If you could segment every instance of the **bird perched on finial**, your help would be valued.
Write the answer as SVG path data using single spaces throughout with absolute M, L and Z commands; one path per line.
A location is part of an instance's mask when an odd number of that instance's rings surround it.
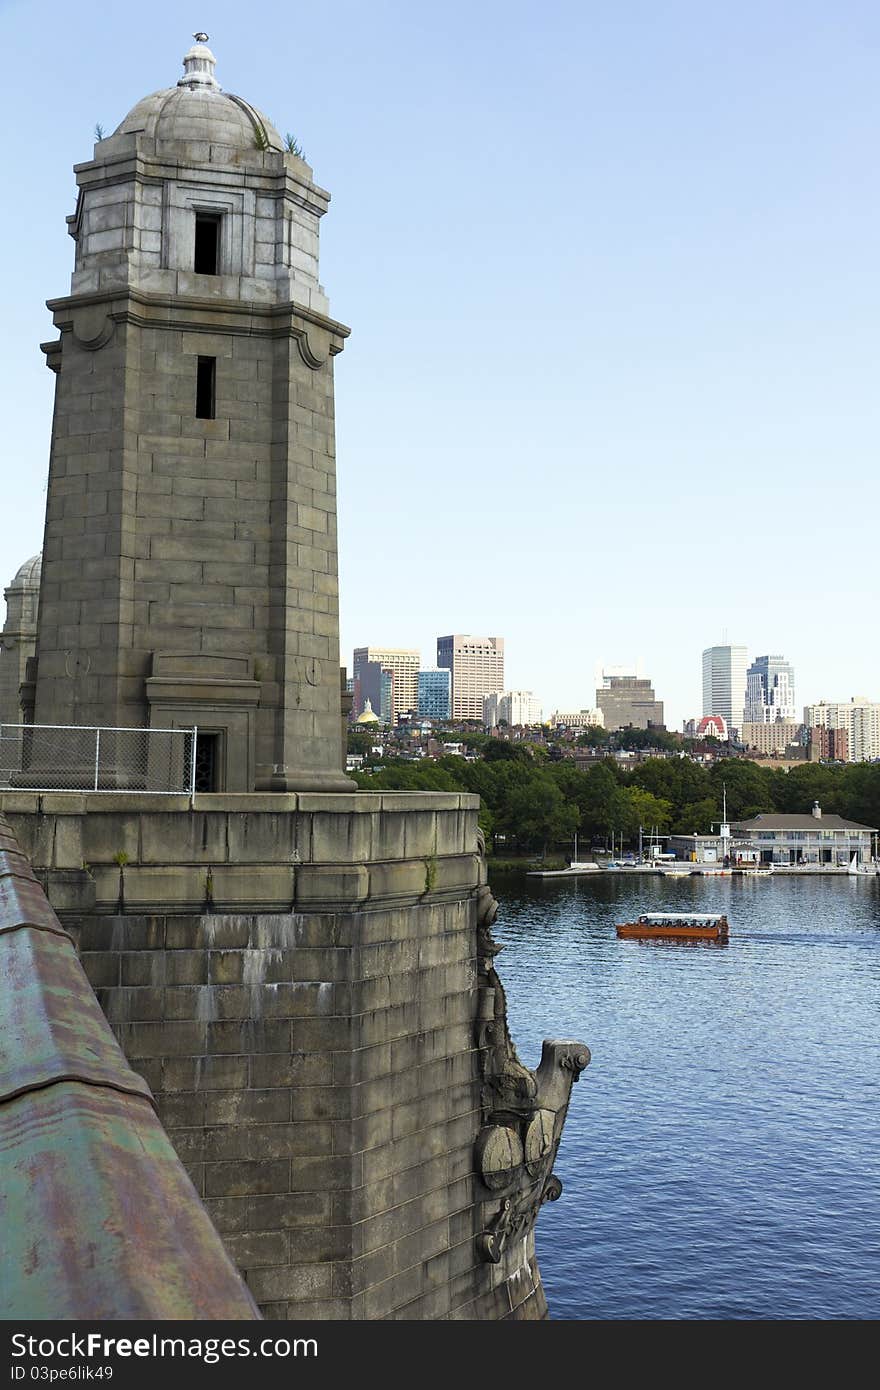
M 206 33 L 200 31 L 193 34 L 193 38 L 200 43 L 207 43 L 210 36 Z

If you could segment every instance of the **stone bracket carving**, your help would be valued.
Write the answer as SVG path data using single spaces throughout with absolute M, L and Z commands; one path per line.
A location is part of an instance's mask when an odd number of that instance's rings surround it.
M 325 330 L 315 325 L 310 325 L 308 329 L 292 330 L 302 361 L 312 370 L 316 370 L 323 366 L 333 351 L 330 336 Z
M 506 1246 L 529 1234 L 544 1203 L 557 1200 L 562 1191 L 562 1183 L 552 1170 L 558 1150 L 572 1086 L 590 1060 L 589 1048 L 578 1042 L 544 1040 L 541 1062 L 535 1074 L 527 1070 L 513 1054 L 506 1057 L 501 1074 L 489 1072 L 484 1078 L 485 1096 L 490 1107 L 476 1144 L 476 1169 L 487 1192 L 502 1199 L 500 1207 L 477 1238 L 477 1251 L 484 1260 L 499 1262 Z
M 540 1191 L 536 1189 L 527 1202 L 517 1202 L 511 1197 L 505 1198 L 499 1212 L 489 1227 L 478 1235 L 476 1240 L 478 1254 L 486 1262 L 499 1263 L 508 1244 L 514 1244 L 532 1228 L 542 1205 L 546 1202 L 557 1200 L 563 1191 L 562 1182 L 552 1173 Z
M 115 322 L 108 313 L 105 305 L 97 304 L 90 304 L 75 309 L 73 316 L 73 334 L 80 347 L 88 351 L 96 351 L 109 342 L 115 330 Z
M 486 1192 L 486 1204 L 500 1197 L 500 1205 L 476 1239 L 479 1258 L 497 1264 L 507 1246 L 531 1232 L 543 1203 L 558 1200 L 563 1186 L 552 1170 L 558 1150 L 572 1087 L 590 1061 L 590 1050 L 580 1041 L 544 1040 L 540 1065 L 534 1073 L 520 1062 L 508 1030 L 505 994 L 493 962 L 501 948 L 493 939 L 491 929 L 499 907 L 484 881 L 477 892 L 478 1003 L 475 1040 L 481 1054 L 483 1123 L 475 1148 L 475 1169 Z

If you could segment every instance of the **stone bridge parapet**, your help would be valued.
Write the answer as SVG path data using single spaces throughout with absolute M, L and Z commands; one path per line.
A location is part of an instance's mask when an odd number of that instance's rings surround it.
M 573 1081 L 589 1055 L 581 1044 L 554 1045 L 536 1076 L 519 1063 L 510 1037 L 490 929 L 497 907 L 488 888 L 476 796 L 440 793 L 218 794 L 179 799 L 127 793 L 55 794 L 0 792 L 0 804 L 78 950 L 86 973 L 130 1065 L 150 1086 L 163 1123 L 217 1229 L 265 1316 L 276 1319 L 541 1318 L 547 1310 L 534 1253 L 534 1224 L 542 1204 L 559 1194 L 551 1170 Z M 497 1173 L 499 1138 L 517 1150 L 507 1172 Z

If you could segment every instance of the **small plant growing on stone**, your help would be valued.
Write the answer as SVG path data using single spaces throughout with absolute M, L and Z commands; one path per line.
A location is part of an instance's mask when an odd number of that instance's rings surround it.
M 257 149 L 261 151 L 267 151 L 269 148 L 269 142 L 267 132 L 261 122 L 255 129 L 255 144 Z
M 436 886 L 437 878 L 437 863 L 435 855 L 425 860 L 425 886 L 424 890 L 425 894 L 431 893 Z
M 100 123 L 95 123 L 94 132 L 95 141 L 99 142 L 103 140 L 105 134 L 103 125 Z
M 299 158 L 305 160 L 304 150 L 297 140 L 294 135 L 288 132 L 285 137 L 285 143 L 287 152 L 293 154 Z
M 113 858 L 115 863 L 122 869 L 129 861 L 129 857 L 126 851 L 120 849 L 114 853 Z

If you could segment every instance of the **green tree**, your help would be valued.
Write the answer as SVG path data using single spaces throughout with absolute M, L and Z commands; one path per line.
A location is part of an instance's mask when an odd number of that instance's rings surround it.
M 399 762 L 387 761 L 380 768 L 356 770 L 352 775 L 360 787 L 367 790 L 410 790 L 433 791 L 457 791 L 462 789 L 453 777 L 437 763 L 431 760 L 422 760 L 418 762 Z
M 710 794 L 711 786 L 708 774 L 703 766 L 686 758 L 652 758 L 640 764 L 629 774 L 631 782 L 660 797 L 669 800 L 676 808 L 687 802 L 695 802 Z
M 880 764 L 857 763 L 836 770 L 840 784 L 840 795 L 843 814 L 848 818 L 872 828 L 880 828 Z
M 520 743 L 512 743 L 506 740 L 498 739 L 490 739 L 485 747 L 483 756 L 488 762 L 505 760 L 531 764 L 533 760 L 531 750 L 526 746 Z
M 707 797 L 676 808 L 671 826 L 672 833 L 685 835 L 710 833 L 713 826 L 720 822 L 720 810 L 713 797 Z
M 657 729 L 625 728 L 619 731 L 614 736 L 614 740 L 618 748 L 635 750 L 650 749 L 677 751 L 681 748 L 681 736 L 670 731 Z
M 585 774 L 584 784 L 578 794 L 577 803 L 580 811 L 582 828 L 593 836 L 606 835 L 623 830 L 629 809 L 613 766 L 608 759 L 592 768 Z
M 579 824 L 578 808 L 566 801 L 560 789 L 550 777 L 538 774 L 528 784 L 514 789 L 495 813 L 495 828 L 498 833 L 503 833 L 507 842 L 512 841 L 521 849 L 542 849 L 546 853 L 551 844 L 571 839 Z
M 791 769 L 781 780 L 777 794 L 779 801 L 778 810 L 796 814 L 807 814 L 815 801 L 819 801 L 822 810 L 829 813 L 840 814 L 843 801 L 844 782 L 841 774 L 843 769 L 819 763 L 803 763 Z
M 662 833 L 669 829 L 672 813 L 672 802 L 658 797 L 636 785 L 619 789 L 622 800 L 621 823 L 618 828 L 631 838 L 637 836 L 640 826 L 647 831 L 653 828 Z
M 611 736 L 609 732 L 600 726 L 589 726 L 575 739 L 576 745 L 584 747 L 603 747 L 609 745 Z
M 776 809 L 774 800 L 775 784 L 771 769 L 763 767 L 752 760 L 732 757 L 713 764 L 709 774 L 711 792 L 716 802 L 721 806 L 725 789 L 729 820 L 746 819 L 759 812 L 768 812 Z
M 367 754 L 376 742 L 376 733 L 367 732 L 361 729 L 349 727 L 347 734 L 347 749 L 350 754 Z

